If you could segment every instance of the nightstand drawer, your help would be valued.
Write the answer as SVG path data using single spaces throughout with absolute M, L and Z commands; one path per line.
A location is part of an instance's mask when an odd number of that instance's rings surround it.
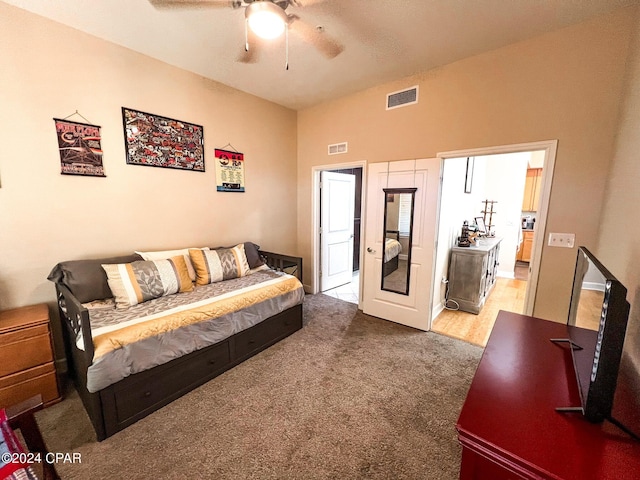
M 0 378 L 0 408 L 15 404 L 37 394 L 41 394 L 44 403 L 50 402 L 59 398 L 56 374 L 52 363 L 51 363 L 11 375 L 7 377 Z
M 43 402 L 46 406 L 60 400 L 53 354 L 49 321 L 49 312 L 46 304 L 39 304 L 0 311 L 0 407 L 19 403 L 24 400 L 40 393 Z
M 48 363 L 14 373 L 6 376 L 0 377 L 0 389 L 3 389 L 14 384 L 22 383 L 33 378 L 47 374 L 55 371 L 54 362 L 48 362 Z
M 45 329 L 45 333 L 34 336 L 23 336 L 24 330 L 37 330 L 41 327 L 35 327 L 3 335 L 0 347 L 0 376 L 8 375 L 19 371 L 37 366 L 52 361 L 53 359 L 49 333 Z

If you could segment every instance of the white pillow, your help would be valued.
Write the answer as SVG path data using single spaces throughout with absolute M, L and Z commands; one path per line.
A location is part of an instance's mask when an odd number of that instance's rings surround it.
M 189 248 L 182 249 L 173 250 L 165 251 L 158 251 L 146 252 L 136 251 L 135 253 L 139 254 L 145 261 L 156 260 L 161 260 L 170 258 L 176 256 L 180 255 L 184 256 L 188 272 L 192 282 L 196 280 L 196 273 L 190 258 L 189 253 Z M 202 248 L 196 248 L 202 250 L 209 250 L 209 247 L 204 247 Z

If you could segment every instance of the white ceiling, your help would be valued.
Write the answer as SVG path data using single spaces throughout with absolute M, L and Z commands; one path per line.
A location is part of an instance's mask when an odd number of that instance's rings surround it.
M 341 42 L 346 49 L 334 59 L 327 59 L 313 47 L 292 34 L 289 43 L 289 70 L 285 70 L 285 47 L 282 38 L 262 50 L 257 63 L 247 64 L 236 61 L 244 46 L 244 9 L 220 8 L 183 8 L 157 9 L 147 0 L 4 0 L 9 4 L 28 10 L 206 77 L 293 109 L 299 109 L 423 71 L 563 27 L 630 4 L 637 4 L 639 0 L 300 0 L 304 7 L 289 7 L 286 12 L 294 13 L 311 26 L 322 26 L 326 35 Z

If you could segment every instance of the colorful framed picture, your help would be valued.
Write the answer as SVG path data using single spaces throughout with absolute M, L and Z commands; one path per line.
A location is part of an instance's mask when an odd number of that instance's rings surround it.
M 240 152 L 221 149 L 215 149 L 216 167 L 216 183 L 217 191 L 222 192 L 245 192 L 245 186 L 244 179 L 245 175 L 244 166 L 244 154 Z
M 198 125 L 157 115 L 122 107 L 126 157 L 127 164 L 152 166 L 205 172 L 204 158 L 204 150 L 203 127 Z
M 101 144 L 100 126 L 70 121 L 65 119 L 54 119 L 61 163 L 61 174 L 105 177 Z

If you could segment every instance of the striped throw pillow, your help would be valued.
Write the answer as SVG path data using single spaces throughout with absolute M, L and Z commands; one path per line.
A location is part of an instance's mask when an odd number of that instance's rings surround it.
M 242 277 L 248 274 L 250 270 L 244 248 L 244 244 L 239 244 L 234 247 L 211 250 L 206 250 L 190 249 L 189 254 L 196 273 L 196 285 L 204 285 L 230 279 Z
M 193 290 L 193 285 L 190 278 L 185 259 L 182 254 L 168 259 L 145 261 L 139 261 L 122 264 L 106 264 L 102 266 L 106 273 L 108 284 L 115 299 L 117 308 L 122 308 L 138 304 L 155 298 L 180 292 L 185 292 Z

